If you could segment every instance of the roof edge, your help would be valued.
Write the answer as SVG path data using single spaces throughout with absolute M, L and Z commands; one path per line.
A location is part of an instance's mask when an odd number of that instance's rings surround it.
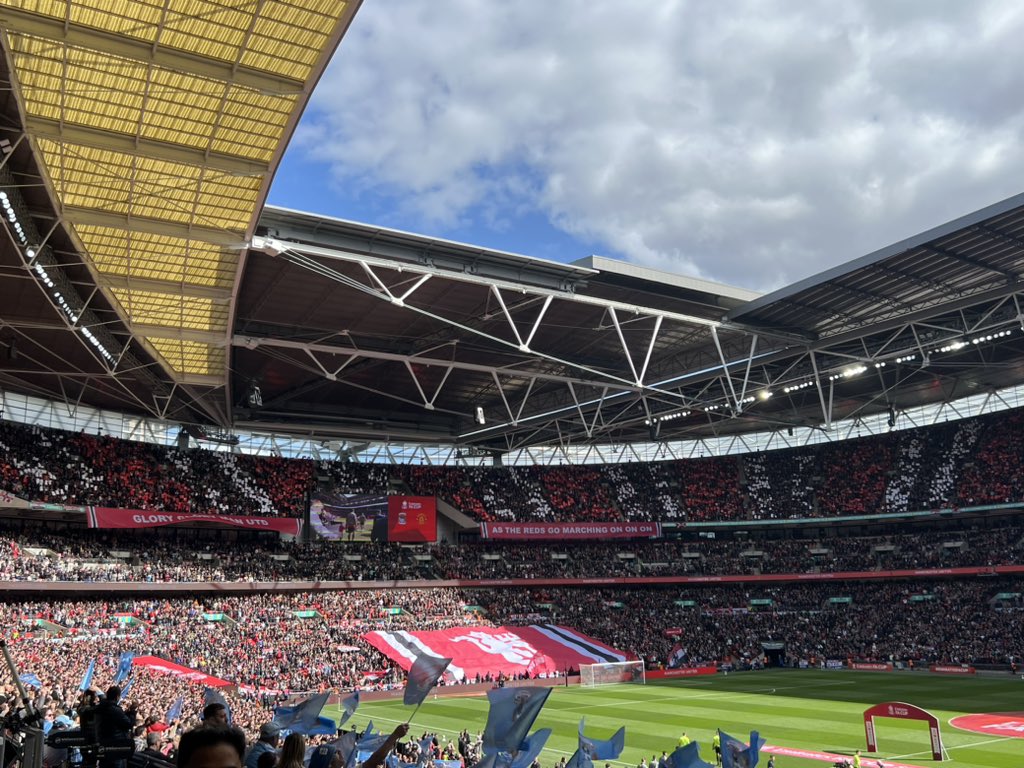
M 945 237 L 965 228 L 977 225 L 987 220 L 1024 206 L 1024 193 L 1020 193 L 917 234 L 799 281 L 753 300 L 727 313 L 726 320 L 735 320 L 772 304 L 792 297 L 806 290 L 845 276 L 862 268 L 921 246 L 929 242 Z

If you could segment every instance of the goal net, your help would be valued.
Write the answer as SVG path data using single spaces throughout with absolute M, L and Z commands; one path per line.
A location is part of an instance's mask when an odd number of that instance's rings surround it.
M 630 683 L 645 684 L 645 670 L 643 661 L 636 660 L 632 661 L 605 663 L 598 663 L 580 666 L 581 686 L 590 687 L 613 684 Z

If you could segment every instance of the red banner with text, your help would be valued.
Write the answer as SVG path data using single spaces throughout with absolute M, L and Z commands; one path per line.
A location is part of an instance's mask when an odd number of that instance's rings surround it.
M 300 533 L 302 521 L 294 518 L 274 518 L 228 515 L 164 512 L 98 507 L 90 507 L 87 513 L 87 524 L 89 528 L 114 529 L 159 527 L 168 525 L 189 526 L 200 524 L 271 531 L 296 536 Z
M 658 670 L 651 670 L 645 673 L 648 680 L 652 679 L 675 678 L 710 675 L 717 674 L 717 667 L 713 666 L 708 666 L 704 667 L 686 667 Z
M 976 674 L 976 670 L 973 666 L 959 665 L 931 665 L 929 669 L 932 673 L 960 675 L 971 675 Z
M 661 523 L 655 522 L 557 522 L 505 523 L 485 522 L 480 525 L 481 537 L 487 539 L 536 539 L 578 539 L 639 538 L 660 537 L 662 533 Z

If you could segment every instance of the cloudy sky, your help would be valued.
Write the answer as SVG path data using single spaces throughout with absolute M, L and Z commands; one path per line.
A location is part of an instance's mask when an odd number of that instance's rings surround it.
M 270 203 L 561 261 L 597 254 L 758 290 L 777 288 L 1024 190 L 1024 4 L 1014 0 L 847 0 L 843 2 L 666 0 L 365 0 L 311 101 L 275 181 Z

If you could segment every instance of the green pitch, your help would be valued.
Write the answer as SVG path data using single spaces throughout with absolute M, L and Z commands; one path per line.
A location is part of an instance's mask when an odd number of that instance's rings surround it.
M 751 728 L 757 728 L 769 744 L 851 756 L 855 749 L 865 750 L 862 711 L 882 701 L 903 701 L 927 709 L 940 719 L 943 739 L 950 759 L 938 765 L 931 760 L 926 723 L 876 718 L 880 757 L 920 766 L 941 765 L 959 768 L 1022 768 L 1024 764 L 1024 739 L 1001 738 L 957 730 L 948 724 L 949 719 L 962 714 L 1024 711 L 1024 681 L 1017 679 L 952 679 L 926 673 L 875 673 L 777 670 L 697 678 L 685 681 L 587 688 L 555 688 L 533 729 L 551 727 L 554 731 L 540 760 L 545 768 L 575 750 L 578 721 L 585 716 L 587 734 L 605 740 L 620 726 L 626 725 L 626 749 L 614 766 L 634 768 L 642 758 L 672 752 L 682 731 L 701 744 L 701 757 L 713 763 L 711 739 L 716 727 L 745 740 Z M 413 720 L 411 733 L 417 737 L 426 729 L 454 739 L 464 727 L 474 735 L 484 727 L 487 709 L 485 696 L 428 698 Z M 377 730 L 386 732 L 413 712 L 399 701 L 362 703 L 351 723 L 362 729 L 371 718 Z M 832 763 L 777 755 L 776 768 L 821 768 Z M 338 710 L 327 709 L 324 714 L 337 718 Z

